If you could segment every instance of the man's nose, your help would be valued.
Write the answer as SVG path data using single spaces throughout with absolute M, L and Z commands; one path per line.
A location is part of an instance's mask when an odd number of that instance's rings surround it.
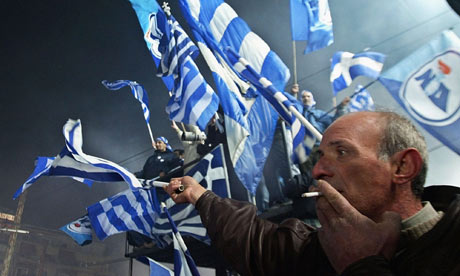
M 315 165 L 312 170 L 312 175 L 314 179 L 321 179 L 327 176 L 331 176 L 332 174 L 326 157 L 325 156 L 321 156 L 318 161 Z

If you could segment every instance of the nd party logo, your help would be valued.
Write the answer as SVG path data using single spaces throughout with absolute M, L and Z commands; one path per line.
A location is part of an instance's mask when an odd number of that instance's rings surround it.
M 456 51 L 452 50 L 448 50 L 429 61 L 422 66 L 408 77 L 400 91 L 400 97 L 403 101 L 408 112 L 418 120 L 423 123 L 439 127 L 449 125 L 456 121 L 460 116 L 460 54 Z

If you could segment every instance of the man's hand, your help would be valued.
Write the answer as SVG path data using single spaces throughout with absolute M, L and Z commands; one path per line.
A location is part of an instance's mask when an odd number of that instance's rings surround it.
M 199 198 L 206 190 L 203 186 L 201 186 L 194 178 L 187 176 L 179 178 L 171 178 L 169 185 L 163 187 L 164 189 L 176 203 L 190 203 L 194 205 Z M 184 189 L 182 192 L 178 193 L 177 192 L 182 184 L 184 187 Z
M 401 219 L 398 213 L 390 212 L 385 212 L 382 216 L 380 220 L 376 222 L 363 215 L 357 210 L 336 190 L 328 183 L 323 180 L 319 180 L 317 190 L 324 194 L 317 199 L 317 211 L 318 217 L 322 226 L 319 230 L 319 240 L 329 260 L 335 269 L 339 274 L 343 272 L 346 267 L 359 260 L 368 256 L 377 255 L 381 255 L 388 259 L 394 255 L 399 238 L 400 232 L 400 223 Z

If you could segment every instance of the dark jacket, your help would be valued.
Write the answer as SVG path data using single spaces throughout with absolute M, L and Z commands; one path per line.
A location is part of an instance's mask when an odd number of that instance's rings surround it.
M 162 152 L 157 150 L 155 150 L 154 154 L 147 159 L 143 167 L 143 170 L 135 173 L 136 177 L 144 179 L 151 179 L 158 176 L 161 172 L 168 173 L 173 169 L 181 165 L 180 160 L 173 152 L 169 151 Z M 169 179 L 161 179 L 164 181 L 169 181 Z
M 249 203 L 220 198 L 207 190 L 197 202 L 196 207 L 206 228 L 214 246 L 220 251 L 233 268 L 243 275 L 336 275 L 325 254 L 319 242 L 315 229 L 296 219 L 289 219 L 280 224 L 275 224 L 261 219 L 256 216 L 257 208 Z M 460 200 L 456 200 L 451 205 L 444 216 L 433 229 L 425 234 L 389 262 L 380 256 L 370 256 L 351 265 L 344 271 L 343 275 L 460 275 Z

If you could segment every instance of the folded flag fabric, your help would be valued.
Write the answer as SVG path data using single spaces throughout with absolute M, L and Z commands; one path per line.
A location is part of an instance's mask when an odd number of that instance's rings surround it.
M 66 145 L 58 156 L 54 157 L 38 157 L 35 169 L 31 175 L 21 187 L 14 194 L 13 199 L 17 198 L 21 193 L 39 179 L 42 175 L 53 176 L 61 176 L 70 177 L 89 185 L 94 181 L 103 182 L 114 182 L 123 181 L 127 182 L 132 189 L 142 188 L 142 185 L 135 175 L 119 165 L 111 161 L 97 157 L 85 154 L 82 149 L 83 142 L 82 135 L 82 129 L 80 120 L 75 120 L 69 119 L 64 126 L 63 131 Z
M 198 2 L 191 0 L 180 0 L 179 3 L 183 13 L 197 41 L 200 49 L 213 74 L 225 117 L 226 133 L 230 155 L 237 177 L 253 196 L 261 179 L 264 164 L 273 140 L 278 114 L 263 97 L 255 97 L 253 89 L 249 89 L 233 71 L 228 69 L 230 65 L 223 50 L 229 47 L 249 61 L 257 72 L 269 79 L 277 89 L 282 90 L 290 76 L 288 68 L 274 51 L 270 49 L 266 42 L 251 30 L 244 20 L 240 18 L 230 5 L 221 0 L 211 0 Z
M 299 41 L 307 41 L 307 46 L 304 52 L 306 54 L 326 47 L 333 43 L 334 39 L 333 37 L 332 22 L 328 1 L 326 0 L 290 0 L 291 20 L 291 26 L 292 40 Z
M 109 236 L 114 234 L 131 230 L 141 233 L 155 240 L 156 244 L 161 248 L 165 247 L 172 242 L 171 233 L 171 227 L 166 214 L 162 213 L 160 207 L 157 193 L 155 189 L 143 190 L 145 189 L 131 190 L 129 189 L 118 194 L 103 200 L 87 208 L 89 218 L 97 237 L 102 240 Z M 201 185 L 210 190 L 223 197 L 230 197 L 229 186 L 227 179 L 222 144 L 201 159 L 199 163 L 189 170 L 188 175 L 196 179 Z M 198 214 L 193 205 L 189 204 L 176 204 L 168 196 L 165 203 L 180 232 L 184 235 L 188 235 L 204 242 L 209 243 L 209 238 Z
M 162 209 L 168 220 L 172 231 L 172 235 L 174 248 L 174 272 L 176 276 L 186 275 L 187 276 L 200 276 L 194 261 L 175 223 L 164 203 L 162 203 Z
M 89 218 L 86 214 L 85 216 L 81 217 L 78 219 L 70 223 L 65 225 L 59 229 L 71 237 L 75 242 L 81 246 L 89 244 L 92 242 L 92 229 Z
M 174 80 L 174 85 L 171 97 L 167 105 L 166 110 L 171 120 L 192 125 L 197 125 L 201 130 L 205 130 L 206 126 L 218 109 L 219 100 L 217 96 L 201 74 L 193 59 L 198 55 L 198 49 L 172 15 L 167 18 L 163 12 L 159 11 L 151 16 L 151 22 L 156 20 L 156 29 L 150 29 L 151 38 L 160 40 L 158 49 L 161 53 L 161 62 L 156 76 L 173 76 Z
M 378 79 L 408 114 L 432 135 L 456 153 L 460 155 L 460 92 L 459 76 L 460 72 L 460 39 L 451 30 L 443 32 L 438 36 L 383 73 Z
M 143 86 L 135 81 L 125 80 L 119 80 L 112 82 L 108 82 L 107 80 L 103 80 L 102 83 L 107 89 L 112 90 L 118 90 L 126 86 L 129 86 L 134 97 L 140 102 L 142 107 L 145 120 L 148 125 L 150 117 L 149 105 L 149 101 L 147 93 Z
M 355 94 L 351 99 L 349 103 L 347 108 L 349 113 L 350 112 L 367 111 L 371 111 L 375 110 L 375 107 L 374 102 L 371 96 L 367 90 L 363 89 L 363 85 L 358 85 L 355 90 Z
M 296 107 L 295 103 L 291 102 L 288 97 L 286 97 L 284 93 L 277 90 L 269 80 L 259 75 L 246 60 L 229 48 L 226 51 L 229 59 L 235 70 L 238 72 L 254 85 L 258 87 L 261 93 L 272 105 L 276 109 L 280 115 L 290 126 L 293 139 L 293 147 L 294 152 L 297 147 L 301 145 L 305 135 L 306 130 L 297 117 L 292 114 L 289 110 L 290 107 Z
M 160 66 L 161 54 L 158 48 L 159 44 L 159 40 L 151 38 L 151 33 L 149 32 L 153 29 L 159 29 L 156 25 L 156 20 L 151 21 L 150 19 L 152 14 L 163 13 L 161 9 L 156 0 L 130 0 L 132 7 L 136 13 L 138 20 L 144 34 L 144 39 L 146 43 L 147 47 L 151 54 L 155 64 L 157 68 Z M 168 91 L 172 91 L 174 86 L 174 80 L 173 76 L 166 76 L 161 78 L 162 79 Z
M 332 59 L 330 80 L 332 85 L 334 96 L 339 92 L 349 86 L 356 77 L 361 76 L 365 76 L 371 78 L 377 78 L 382 70 L 385 57 L 383 54 L 374 52 L 366 52 L 355 54 L 348 52 L 339 51 L 334 54 Z

